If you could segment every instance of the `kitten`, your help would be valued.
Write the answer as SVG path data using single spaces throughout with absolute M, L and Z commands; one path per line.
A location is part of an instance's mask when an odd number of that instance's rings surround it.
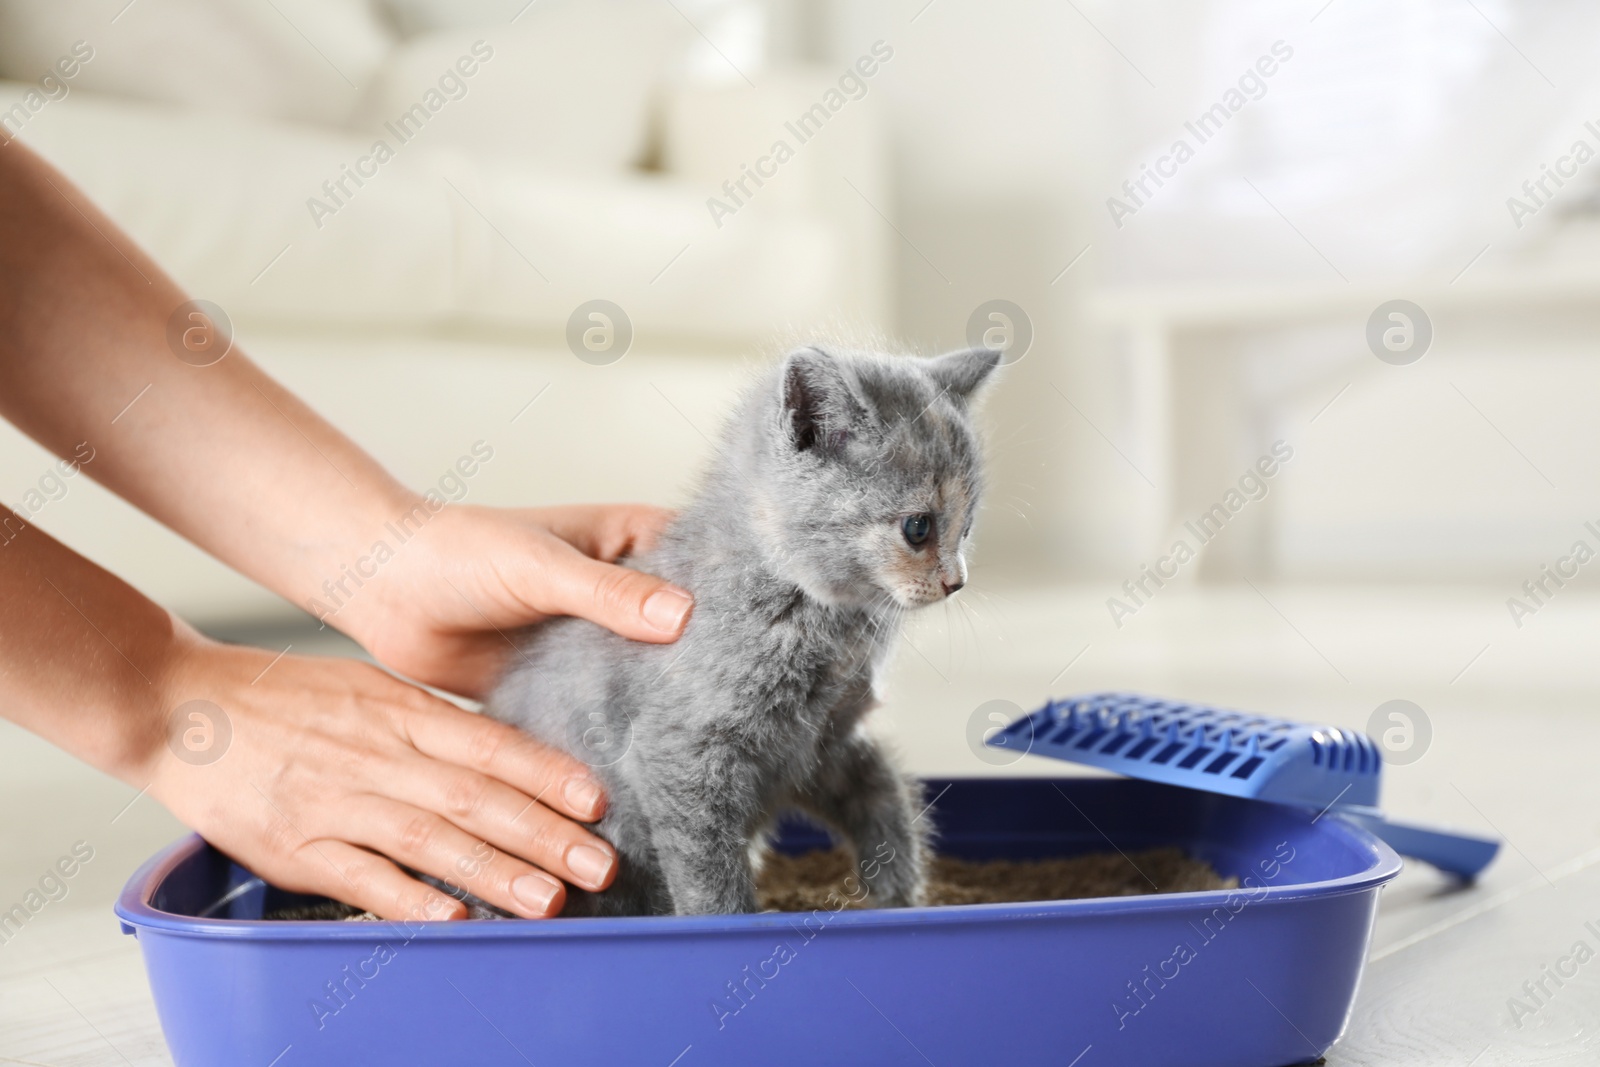
M 620 853 L 619 876 L 604 893 L 570 890 L 566 913 L 615 915 L 732 913 L 757 911 L 751 848 L 781 809 L 793 806 L 815 815 L 854 849 L 875 906 L 915 905 L 924 901 L 926 845 L 918 786 L 896 768 L 859 721 L 873 705 L 874 679 L 890 652 L 906 610 L 939 601 L 962 587 L 967 575 L 964 555 L 982 485 L 979 449 L 968 411 L 969 398 L 998 364 L 999 352 L 977 349 L 925 360 L 810 348 L 794 351 L 750 391 L 730 422 L 701 490 L 635 566 L 691 590 L 697 603 L 682 638 L 671 646 L 632 643 L 582 619 L 563 618 L 530 630 L 486 712 L 586 761 L 604 782 L 610 805 L 596 828 Z

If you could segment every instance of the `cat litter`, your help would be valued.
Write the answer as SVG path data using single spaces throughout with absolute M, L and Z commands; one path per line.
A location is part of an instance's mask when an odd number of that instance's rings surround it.
M 1102 852 L 1060 859 L 971 861 L 949 856 L 935 856 L 929 865 L 928 904 L 938 906 L 1060 900 L 1238 888 L 1237 878 L 1223 878 L 1208 865 L 1170 847 L 1128 853 Z M 758 896 L 764 909 L 786 912 L 808 912 L 830 906 L 830 895 L 841 893 L 854 869 L 851 855 L 843 850 L 815 850 L 795 856 L 779 854 L 768 859 L 758 879 Z
M 1106 852 L 1060 859 L 970 861 L 948 856 L 935 856 L 930 864 L 928 898 L 930 906 L 1054 900 L 1237 888 L 1237 878 L 1224 879 L 1203 862 L 1170 847 L 1126 854 Z M 763 911 L 806 912 L 830 907 L 830 894 L 850 894 L 853 858 L 845 849 L 818 849 L 795 855 L 778 853 L 768 857 L 758 876 L 757 895 Z M 275 921 L 381 921 L 377 916 L 332 900 L 271 912 L 265 917 Z M 851 902 L 847 907 L 865 907 L 869 902 Z
M 658 1064 L 662 1067 L 764 1064 L 981 1064 L 1178 1067 L 1275 1067 L 1316 1061 L 1344 1029 L 1367 951 L 1380 888 L 1402 868 L 1395 851 L 1359 821 L 1288 804 L 1140 779 L 1070 777 L 928 780 L 941 854 L 967 863 L 1022 862 L 1174 848 L 1238 886 L 1141 895 L 906 908 L 712 915 L 434 923 L 263 921 L 263 916 L 317 901 L 269 887 L 194 836 L 156 855 L 130 880 L 116 907 L 124 929 L 140 941 L 166 1038 L 178 1067 L 385 1064 Z M 788 821 L 779 830 L 778 851 L 795 857 L 832 844 L 816 826 Z

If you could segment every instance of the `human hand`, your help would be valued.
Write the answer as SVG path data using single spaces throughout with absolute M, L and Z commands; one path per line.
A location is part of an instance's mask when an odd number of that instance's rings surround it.
M 581 616 L 633 640 L 668 644 L 680 636 L 693 605 L 691 595 L 656 577 L 615 565 L 616 560 L 649 548 L 674 513 L 646 505 L 591 505 L 528 509 L 506 509 L 452 505 L 435 514 L 388 564 L 331 620 L 392 669 L 430 685 L 479 699 L 486 695 L 515 651 L 511 631 L 559 615 Z
M 514 877 L 543 877 L 516 855 L 583 886 L 595 884 L 575 841 L 607 847 L 567 818 L 596 819 L 604 800 L 570 801 L 559 787 L 581 767 L 500 724 L 468 715 L 364 664 L 284 658 L 269 669 L 270 655 L 204 643 L 149 600 L 0 506 L 7 545 L 0 561 L 0 678 L 0 712 L 91 763 L 151 791 L 185 821 L 264 875 L 296 888 L 316 889 L 393 916 L 430 892 L 375 852 L 453 880 L 475 840 L 497 850 L 472 852 L 467 888 L 522 915 L 530 912 L 506 895 Z M 63 175 L 19 142 L 0 156 L 0 415 L 63 458 L 116 422 L 117 448 L 103 449 L 87 475 L 240 572 L 300 604 L 317 597 L 325 580 L 348 582 L 347 569 L 417 498 L 356 445 L 234 349 L 203 371 L 172 353 L 164 324 L 187 296 Z M 427 513 L 422 527 L 331 620 L 400 672 L 475 697 L 487 693 L 513 646 L 503 632 L 562 613 L 584 616 L 633 639 L 668 642 L 680 634 L 692 602 L 657 579 L 610 565 L 658 532 L 668 515 L 650 508 L 575 508 L 516 512 L 453 506 Z M 163 744 L 166 713 L 191 698 L 224 707 L 234 730 L 231 748 L 216 765 L 196 767 L 174 757 Z M 175 684 L 157 695 L 151 678 L 170 676 Z M 558 885 L 543 914 L 561 907 Z
M 558 914 L 565 901 L 564 879 L 589 890 L 605 888 L 617 867 L 614 849 L 573 820 L 593 822 L 604 812 L 604 795 L 583 764 L 503 724 L 463 711 L 369 665 L 349 660 L 287 656 L 212 642 L 181 628 L 174 656 L 160 683 L 165 709 L 201 698 L 222 708 L 232 735 L 215 759 L 190 761 L 170 751 L 165 736 L 148 738 L 144 774 L 151 795 L 221 850 L 275 886 L 332 897 L 392 920 L 463 918 L 465 905 L 407 875 L 392 860 L 460 887 L 514 914 L 532 918 Z

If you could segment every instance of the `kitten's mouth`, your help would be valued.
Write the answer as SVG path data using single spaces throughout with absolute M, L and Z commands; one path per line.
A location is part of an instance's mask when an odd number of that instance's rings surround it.
M 948 595 L 937 587 L 930 586 L 926 588 L 919 587 L 911 590 L 897 590 L 892 593 L 893 598 L 899 606 L 908 609 L 913 609 L 932 605 L 946 599 Z

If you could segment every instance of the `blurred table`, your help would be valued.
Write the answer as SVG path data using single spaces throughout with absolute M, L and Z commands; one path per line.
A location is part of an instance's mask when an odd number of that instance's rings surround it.
M 1348 337 L 1348 358 L 1336 377 L 1310 371 L 1301 388 L 1320 386 L 1331 397 L 1352 368 L 1376 374 L 1384 367 L 1367 347 L 1367 322 L 1377 308 L 1398 298 L 1422 307 L 1436 333 L 1439 323 L 1489 314 L 1527 324 L 1529 338 L 1536 336 L 1542 316 L 1557 312 L 1600 312 L 1600 275 L 1591 266 L 1492 273 L 1483 266 L 1450 280 L 1421 278 L 1373 284 L 1186 284 L 1104 287 L 1086 292 L 1083 307 L 1089 321 L 1109 335 L 1131 372 L 1135 460 L 1155 490 L 1140 531 L 1140 555 L 1166 550 L 1183 525 L 1235 481 L 1261 441 L 1244 441 L 1261 422 L 1235 366 L 1238 350 L 1251 339 L 1299 328 L 1329 327 Z M 1222 577 L 1264 572 L 1260 565 L 1224 570 Z M 1284 344 L 1286 360 L 1297 356 L 1292 344 Z

